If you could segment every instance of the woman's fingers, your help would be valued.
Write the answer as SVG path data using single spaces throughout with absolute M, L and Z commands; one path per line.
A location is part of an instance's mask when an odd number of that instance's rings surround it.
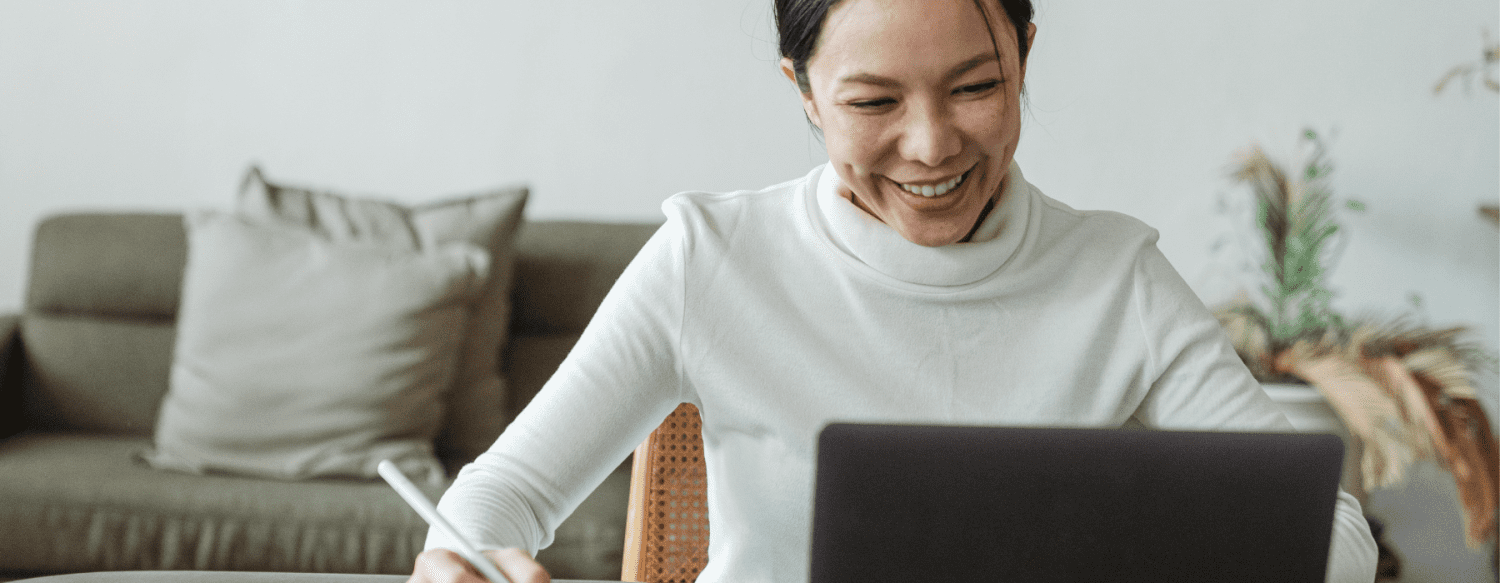
M 487 551 L 483 553 L 490 557 L 497 565 L 505 576 L 510 579 L 510 583 L 550 583 L 550 576 L 541 565 L 534 560 L 526 551 L 516 548 L 503 549 Z
M 415 562 L 412 575 L 406 583 L 483 583 L 484 579 L 456 552 L 446 549 L 430 549 L 419 554 Z
M 445 549 L 430 549 L 417 556 L 412 574 L 407 583 L 485 583 L 486 579 L 458 553 Z M 524 550 L 512 548 L 483 552 L 512 583 L 550 583 L 550 574 Z

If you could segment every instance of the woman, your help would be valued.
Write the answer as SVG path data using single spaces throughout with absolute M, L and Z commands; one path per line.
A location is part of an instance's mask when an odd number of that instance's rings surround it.
M 798 581 L 806 578 L 815 435 L 828 420 L 1117 427 L 1131 419 L 1163 428 L 1280 429 L 1289 427 L 1240 362 L 1216 322 L 1154 246 L 1155 231 L 1115 212 L 1078 212 L 1037 192 L 1011 162 L 1020 130 L 1020 93 L 1034 31 L 1029 0 L 776 0 L 783 72 L 798 87 L 807 117 L 823 134 L 831 162 L 802 178 L 757 191 L 678 194 L 662 205 L 669 219 L 623 274 L 571 354 L 538 396 L 483 457 L 465 469 L 439 506 L 496 561 L 513 581 L 543 581 L 547 576 L 529 557 L 594 486 L 679 402 L 694 402 L 702 411 L 713 534 L 703 581 Z M 1371 581 L 1376 550 L 1356 501 L 1341 493 L 1330 565 L 1331 581 Z M 436 532 L 417 562 L 412 581 L 479 581 Z

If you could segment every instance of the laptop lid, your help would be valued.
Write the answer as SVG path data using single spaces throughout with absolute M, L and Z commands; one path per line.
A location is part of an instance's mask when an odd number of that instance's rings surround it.
M 891 581 L 1142 582 L 1189 581 L 1320 582 L 1324 579 L 1343 450 L 1339 437 L 1323 434 L 1229 433 L 1089 429 L 830 424 L 819 435 L 811 557 L 811 583 Z

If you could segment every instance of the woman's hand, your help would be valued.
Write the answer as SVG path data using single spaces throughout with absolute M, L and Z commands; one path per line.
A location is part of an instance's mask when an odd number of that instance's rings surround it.
M 459 554 L 448 549 L 431 549 L 419 554 L 415 562 L 413 572 L 407 583 L 483 583 L 487 580 Z M 482 551 L 482 553 L 495 563 L 502 573 L 509 579 L 509 583 L 550 583 L 550 574 L 525 551 L 517 548 Z

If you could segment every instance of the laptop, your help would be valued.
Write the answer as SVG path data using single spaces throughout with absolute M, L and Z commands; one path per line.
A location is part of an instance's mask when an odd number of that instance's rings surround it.
M 831 424 L 821 432 L 818 445 L 811 556 L 811 583 L 874 582 L 1173 582 L 1190 581 L 1284 583 L 1323 582 L 1344 448 L 1340 438 L 1326 434 L 1230 433 L 1054 428 Z

